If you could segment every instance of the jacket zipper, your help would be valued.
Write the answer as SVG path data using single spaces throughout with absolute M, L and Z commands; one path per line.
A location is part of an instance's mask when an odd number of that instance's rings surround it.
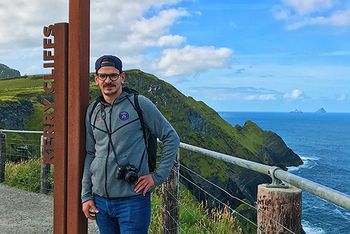
M 108 129 L 108 128 L 105 117 L 102 117 L 104 121 L 108 136 L 108 150 L 106 158 L 105 167 L 105 192 L 108 199 L 109 199 L 108 188 L 107 190 L 108 184 L 108 161 L 110 152 L 111 136 L 110 129 Z M 104 109 L 104 113 L 102 113 L 102 111 L 101 110 L 101 114 L 104 114 L 105 114 L 105 110 Z M 109 120 L 110 122 L 112 121 L 110 120 Z
M 112 113 L 113 109 L 114 101 L 112 105 L 110 105 L 109 116 L 109 129 L 107 128 L 108 133 L 109 137 L 108 152 L 108 154 L 106 158 L 105 169 L 105 191 L 108 199 L 109 199 L 108 188 L 107 190 L 108 184 L 108 161 L 110 152 L 110 148 L 113 143 L 112 140 L 111 132 L 112 126 Z M 107 127 L 107 124 L 106 126 Z
M 108 183 L 107 185 L 108 180 L 107 182 L 108 172 L 107 174 L 108 170 L 108 161 L 110 150 L 110 144 L 108 144 L 108 153 L 106 158 L 105 167 L 105 192 L 108 199 L 109 199 L 109 195 L 107 189 L 107 188 Z M 109 132 L 108 134 L 110 134 Z

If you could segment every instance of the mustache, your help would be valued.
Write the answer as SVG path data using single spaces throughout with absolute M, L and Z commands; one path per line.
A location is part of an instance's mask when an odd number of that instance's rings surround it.
M 115 85 L 113 84 L 104 84 L 103 87 L 115 87 Z

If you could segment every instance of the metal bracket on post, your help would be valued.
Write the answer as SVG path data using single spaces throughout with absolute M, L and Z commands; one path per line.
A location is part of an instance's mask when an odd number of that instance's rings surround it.
M 275 171 L 279 170 L 283 170 L 281 168 L 277 167 L 271 167 L 273 168 L 269 170 L 268 173 L 272 180 L 271 184 L 266 185 L 266 187 L 271 188 L 289 188 L 289 186 L 287 185 L 281 180 L 275 177 Z

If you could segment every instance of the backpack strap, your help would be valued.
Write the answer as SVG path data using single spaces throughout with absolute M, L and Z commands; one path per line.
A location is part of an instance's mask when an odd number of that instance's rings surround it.
M 89 114 L 89 120 L 91 123 L 91 118 L 94 111 L 97 105 L 103 100 L 103 96 L 102 95 L 98 97 L 95 101 L 93 105 Z
M 138 93 L 135 93 L 134 95 L 134 99 L 135 109 L 139 117 L 142 129 L 144 135 L 144 139 L 146 147 L 147 149 L 148 147 L 148 145 L 146 137 L 147 137 L 146 132 L 145 124 L 144 123 L 143 114 L 139 104 L 138 97 Z
M 148 162 L 149 170 L 150 172 L 154 172 L 156 167 L 157 145 L 157 137 L 151 133 L 149 129 L 145 125 L 142 111 L 140 107 L 138 97 L 138 93 L 134 93 L 134 99 L 135 109 L 139 116 L 140 121 L 144 137 L 145 144 L 148 157 Z

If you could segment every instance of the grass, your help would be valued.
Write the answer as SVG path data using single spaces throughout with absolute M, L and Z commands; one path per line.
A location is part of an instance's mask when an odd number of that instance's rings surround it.
M 232 216 L 229 209 L 219 210 L 208 210 L 204 205 L 199 203 L 195 198 L 184 186 L 180 186 L 179 213 L 180 220 L 179 221 L 179 229 L 180 233 L 192 234 L 209 233 L 221 234 L 228 233 L 244 233 L 238 225 L 237 221 L 234 216 Z M 159 188 L 153 192 L 152 199 L 152 215 L 150 228 L 149 233 L 162 233 L 162 225 L 158 225 L 162 223 L 162 203 L 161 192 Z
M 21 77 L 19 78 L 0 80 L 0 100 L 5 101 L 17 99 L 17 97 L 21 95 L 21 94 L 25 95 L 32 94 L 43 94 L 43 80 L 42 76 L 37 76 Z
M 24 161 L 17 163 L 6 163 L 5 168 L 5 184 L 14 187 L 30 192 L 34 192 L 38 193 L 40 190 L 40 176 L 41 172 L 40 159 L 32 159 Z M 51 180 L 51 184 L 52 182 L 54 180 Z

